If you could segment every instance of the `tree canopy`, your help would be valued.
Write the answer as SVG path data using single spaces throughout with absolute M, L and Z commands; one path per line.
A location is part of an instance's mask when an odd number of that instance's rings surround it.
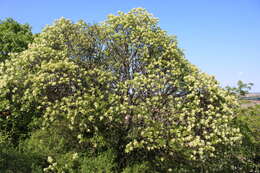
M 33 38 L 33 35 L 31 31 L 31 27 L 27 24 L 21 24 L 11 18 L 8 18 L 4 20 L 0 20 L 0 62 L 4 61 L 4 60 L 8 59 L 10 53 L 20 52 L 26 49 L 27 49 L 28 44 L 32 42 Z
M 58 20 L 52 25 L 46 27 L 26 50 L 18 54 L 12 54 L 10 59 L 0 65 L 0 104 L 1 120 L 0 129 L 8 132 L 13 139 L 20 139 L 30 133 L 32 125 L 35 129 L 43 130 L 55 128 L 63 130 L 57 134 L 68 132 L 73 140 L 70 151 L 76 153 L 83 149 L 97 151 L 111 149 L 116 153 L 115 158 L 121 170 L 132 164 L 131 158 L 148 161 L 154 165 L 156 171 L 171 170 L 177 166 L 173 163 L 181 161 L 195 163 L 193 167 L 199 167 L 207 161 L 222 157 L 221 145 L 231 147 L 240 143 L 241 135 L 239 129 L 232 124 L 238 104 L 236 98 L 220 87 L 218 83 L 213 77 L 203 73 L 188 61 L 179 47 L 175 37 L 169 35 L 158 26 L 158 20 L 145 10 L 138 8 L 132 10 L 128 13 L 121 12 L 117 15 L 109 15 L 107 20 L 100 24 L 90 25 L 82 21 L 76 23 L 64 18 Z M 54 164 L 55 154 L 46 152 L 49 157 L 49 166 L 45 171 L 58 170 L 59 163 Z M 41 136 L 33 135 L 31 139 L 39 138 L 44 141 Z M 37 119 L 39 124 L 34 127 Z M 3 112 L 7 112 L 5 117 Z

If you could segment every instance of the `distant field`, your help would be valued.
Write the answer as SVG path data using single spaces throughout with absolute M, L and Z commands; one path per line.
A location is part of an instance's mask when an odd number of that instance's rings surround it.
M 248 94 L 244 97 L 242 98 L 242 102 L 241 106 L 244 107 L 248 107 L 253 106 L 259 104 L 260 104 L 260 93 L 252 93 Z
M 260 97 L 260 93 L 250 93 L 245 96 L 247 97 Z

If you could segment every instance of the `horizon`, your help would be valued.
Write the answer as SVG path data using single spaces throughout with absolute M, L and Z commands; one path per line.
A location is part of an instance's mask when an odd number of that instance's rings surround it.
M 39 2 L 30 0 L 26 1 L 10 0 L 2 0 L 0 3 L 0 19 L 2 20 L 8 17 L 12 18 L 20 23 L 28 23 L 32 28 L 32 33 L 37 33 L 41 32 L 42 28 L 53 23 L 57 19 L 63 16 L 75 22 L 81 19 L 89 23 L 98 23 L 104 21 L 109 14 L 117 14 L 118 11 L 128 12 L 133 8 L 142 7 L 159 19 L 159 26 L 169 34 L 177 36 L 179 47 L 184 50 L 185 57 L 202 71 L 215 76 L 222 86 L 236 86 L 237 81 L 241 80 L 246 83 L 252 82 L 254 85 L 249 93 L 260 93 L 260 78 L 256 75 L 260 73 L 260 19 L 260 1 L 255 0 L 243 1 L 241 0 L 229 2 L 223 0 L 211 2 L 204 0 L 196 1 L 184 1 L 180 2 L 168 1 L 161 2 L 157 1 L 141 1 L 135 0 L 123 3 L 116 0 L 97 2 L 79 0 L 66 2 L 62 1 L 57 1 L 53 2 L 49 0 Z

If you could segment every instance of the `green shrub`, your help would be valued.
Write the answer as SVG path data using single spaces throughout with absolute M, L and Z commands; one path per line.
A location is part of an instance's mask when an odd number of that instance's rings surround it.
M 116 159 L 115 153 L 111 150 L 109 150 L 102 153 L 98 153 L 100 154 L 96 157 L 85 157 L 82 163 L 81 168 L 81 172 L 83 173 L 87 172 L 92 173 L 109 173 L 116 172 L 117 165 L 115 162 L 115 157 Z
M 121 172 L 124 173 L 149 173 L 154 172 L 156 171 L 152 171 L 148 163 L 146 162 L 142 163 L 137 163 L 127 167 Z
M 241 131 L 243 135 L 243 146 L 244 151 L 250 159 L 253 164 L 260 168 L 260 129 L 259 131 L 260 124 L 260 105 L 256 105 L 251 107 L 245 108 L 242 109 L 238 118 L 237 121 L 241 129 Z
M 44 159 L 37 155 L 32 153 L 28 153 L 22 152 L 17 149 L 13 147 L 11 143 L 7 141 L 4 142 L 0 140 L 0 172 L 3 173 L 42 173 L 44 163 Z M 2 137 L 4 136 L 0 135 L 0 139 L 4 139 Z
M 67 128 L 59 123 L 58 125 L 52 124 L 54 125 L 50 128 L 44 128 L 36 130 L 32 132 L 30 137 L 20 144 L 20 148 L 25 151 L 33 153 L 36 153 L 43 156 L 43 157 L 47 158 L 47 156 L 53 156 L 53 157 L 57 155 L 64 154 L 70 151 L 76 151 L 80 148 L 76 148 L 79 146 L 77 140 L 77 138 L 73 134 L 70 129 Z
M 93 165 L 90 167 L 94 169 L 94 164 L 97 164 L 96 167 L 105 168 L 112 164 L 108 162 L 108 159 L 114 159 L 112 151 L 107 152 L 103 153 L 106 146 L 101 136 L 95 136 L 86 141 L 79 143 L 77 137 L 68 127 L 64 126 L 64 123 L 58 122 L 60 123 L 53 123 L 51 127 L 38 129 L 31 133 L 31 136 L 19 145 L 20 149 L 24 152 L 31 153 L 37 155 L 46 162 L 44 165 L 40 165 L 44 168 L 44 172 L 66 172 L 71 173 L 80 172 L 82 166 L 82 170 L 91 169 L 86 165 L 90 163 Z M 97 158 L 94 156 L 98 154 Z M 105 169 L 109 170 L 110 168 Z M 96 146 L 92 145 L 96 144 Z

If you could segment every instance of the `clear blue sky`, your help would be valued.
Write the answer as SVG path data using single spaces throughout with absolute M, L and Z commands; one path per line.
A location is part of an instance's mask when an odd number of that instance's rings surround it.
M 34 33 L 40 32 L 43 27 L 47 24 L 51 24 L 54 20 L 63 16 L 74 21 L 82 19 L 90 23 L 103 22 L 108 14 L 115 14 L 119 11 L 127 12 L 131 9 L 137 7 L 143 7 L 160 19 L 160 26 L 170 34 L 176 35 L 179 41 L 179 45 L 185 52 L 187 58 L 192 63 L 196 65 L 203 71 L 215 76 L 223 86 L 230 85 L 234 86 L 239 79 L 245 82 L 252 82 L 256 85 L 252 88 L 254 92 L 260 92 L 260 0 L 158 0 L 98 0 L 4 0 L 0 0 L 0 19 L 11 17 L 22 23 L 29 23 L 32 27 Z

